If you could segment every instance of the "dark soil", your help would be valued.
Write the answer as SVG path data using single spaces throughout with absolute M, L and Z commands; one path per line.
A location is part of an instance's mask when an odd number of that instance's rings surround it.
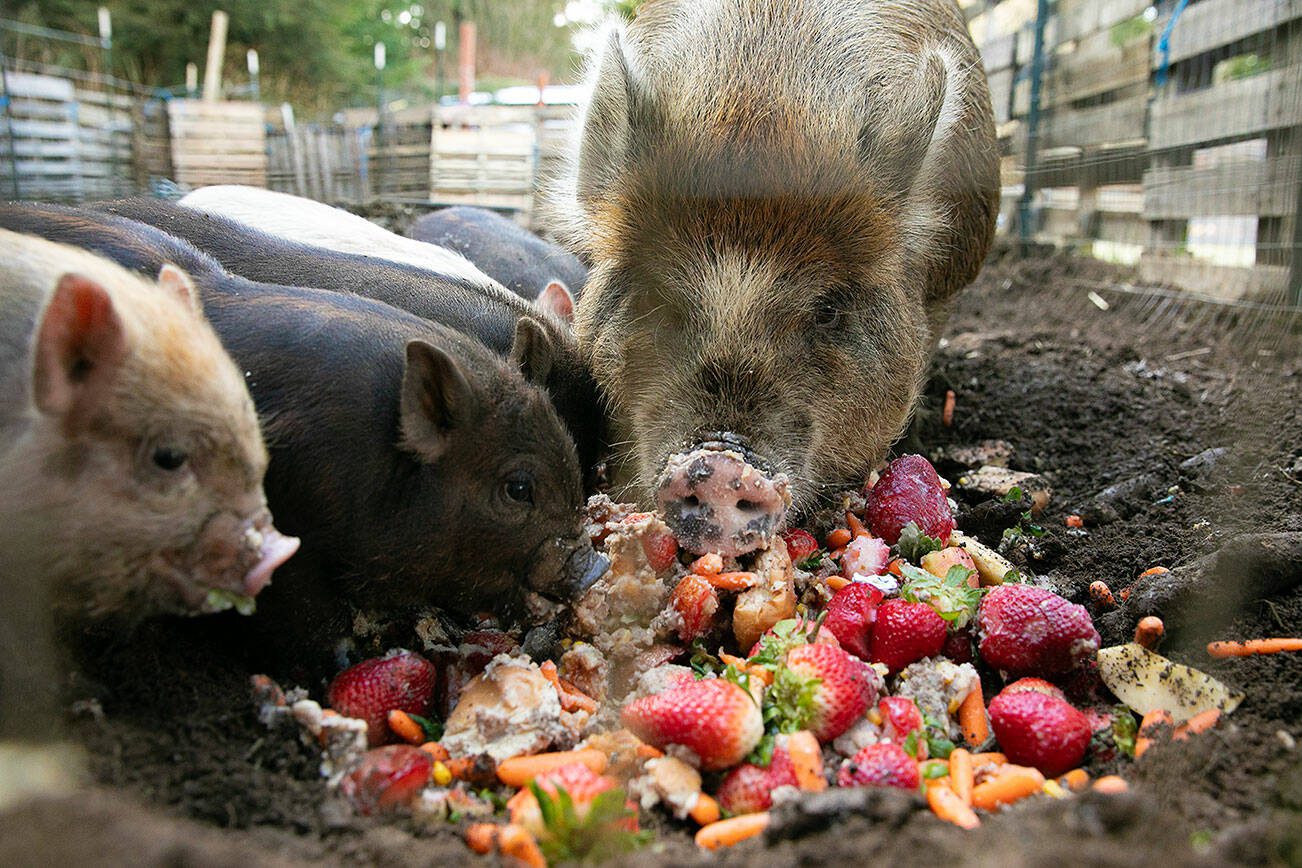
M 1048 532 L 1022 554 L 1027 568 L 1079 603 L 1097 578 L 1119 591 L 1152 565 L 1192 570 L 1194 562 L 1246 534 L 1302 534 L 1302 400 L 1298 380 L 1298 317 L 1259 309 L 1232 311 L 1127 290 L 1128 273 L 1077 260 L 994 261 L 956 306 L 913 436 L 928 453 L 996 438 L 1013 444 L 1013 467 L 1041 473 L 1054 485 L 1054 499 L 1039 521 Z M 455 826 L 421 830 L 412 821 L 361 821 L 326 798 L 313 752 L 262 728 L 251 711 L 247 678 L 257 667 L 257 649 L 235 647 L 225 617 L 153 625 L 127 643 L 88 640 L 84 679 L 73 692 L 99 701 L 71 721 L 72 736 L 86 747 L 97 787 L 85 794 L 30 805 L 0 816 L 0 864 L 196 865 L 325 863 L 458 864 L 472 860 Z M 1250 547 L 1216 588 L 1214 612 L 1186 599 L 1169 611 L 1163 652 L 1221 678 L 1248 695 L 1238 712 L 1206 736 L 1156 747 L 1139 762 L 1120 764 L 1133 789 L 1127 795 L 1023 802 L 967 834 L 916 810 L 907 795 L 882 793 L 830 818 L 776 821 L 767 839 L 751 841 L 717 856 L 697 851 L 683 828 L 661 823 L 658 843 L 626 859 L 636 864 L 863 864 L 872 858 L 911 864 L 1302 864 L 1302 764 L 1291 740 L 1302 737 L 1302 654 L 1212 661 L 1202 648 L 1209 639 L 1302 634 L 1302 567 L 1290 563 L 1266 600 L 1248 592 L 1257 562 Z M 1123 481 L 1130 492 L 1110 501 L 1118 520 L 1073 531 L 1063 524 L 1068 513 L 1092 514 L 1094 494 Z M 1124 640 L 1140 611 L 1123 611 L 1099 620 L 1106 644 Z M 1180 463 L 1214 446 L 1227 448 L 1208 470 L 1181 469 Z M 938 413 L 946 388 L 958 394 L 953 427 L 942 427 Z M 1105 312 L 1086 296 L 1091 290 L 1110 306 Z

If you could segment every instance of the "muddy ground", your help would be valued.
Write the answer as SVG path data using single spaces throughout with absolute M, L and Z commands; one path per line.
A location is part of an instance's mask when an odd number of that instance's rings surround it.
M 1134 784 L 1129 795 L 1024 802 L 967 834 L 918 811 L 908 795 L 890 792 L 863 799 L 852 810 L 781 818 L 767 839 L 746 842 L 716 860 L 737 864 L 861 864 L 879 858 L 902 864 L 1048 865 L 1053 864 L 1302 864 L 1302 737 L 1302 654 L 1212 662 L 1201 648 L 1208 639 L 1302 634 L 1302 554 L 1302 395 L 1299 390 L 1298 321 L 1260 310 L 1228 311 L 1127 290 L 1131 274 L 1078 259 L 995 260 L 956 306 L 914 434 L 925 452 L 999 437 L 1015 446 L 1013 466 L 1045 474 L 1055 490 L 1030 567 L 1078 602 L 1096 578 L 1123 589 L 1148 567 L 1164 565 L 1193 589 L 1166 601 L 1162 585 L 1135 596 L 1159 604 L 1168 622 L 1164 653 L 1211 672 L 1248 695 L 1229 723 L 1186 743 L 1161 745 L 1118 770 Z M 263 730 L 251 711 L 246 678 L 258 668 L 258 650 L 234 644 L 224 617 L 150 625 L 130 643 L 95 641 L 73 693 L 87 699 L 70 719 L 71 736 L 86 748 L 96 786 L 84 794 L 28 805 L 0 817 L 0 864 L 194 865 L 332 863 L 399 865 L 459 864 L 475 859 L 462 845 L 456 827 L 421 829 L 406 820 L 360 821 L 326 798 L 312 752 Z M 626 860 L 641 865 L 716 862 L 693 847 L 686 829 L 656 820 L 660 841 Z M 1108 503 L 1120 519 L 1071 532 L 1064 516 L 1086 509 L 1094 495 L 1120 482 L 1128 492 Z M 1138 610 L 1099 618 L 1106 644 L 1125 640 Z M 1228 449 L 1209 469 L 1182 469 L 1180 463 L 1214 446 Z M 941 426 L 938 410 L 946 388 L 958 394 L 953 427 Z M 1235 543 L 1219 562 L 1200 565 L 1199 559 Z

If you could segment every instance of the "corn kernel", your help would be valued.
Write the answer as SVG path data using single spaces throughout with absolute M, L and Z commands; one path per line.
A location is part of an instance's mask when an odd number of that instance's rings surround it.
M 451 772 L 445 764 L 439 760 L 433 763 L 432 772 L 432 776 L 434 783 L 440 786 L 448 786 L 452 781 L 453 777 Z

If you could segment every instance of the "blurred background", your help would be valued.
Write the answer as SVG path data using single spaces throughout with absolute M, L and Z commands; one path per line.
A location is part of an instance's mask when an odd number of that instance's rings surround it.
M 596 23 L 609 14 L 636 16 L 638 0 L 105 0 L 9 0 L 1 17 L 0 190 L 5 198 L 78 201 L 148 191 L 162 196 L 213 183 L 248 183 L 362 209 L 476 204 L 501 210 L 538 231 L 537 193 L 564 154 L 574 130 L 573 107 L 581 98 L 581 59 Z M 1133 268 L 1135 281 L 1222 303 L 1292 308 L 1302 305 L 1302 229 L 1297 218 L 1302 158 L 1302 1 L 1282 0 L 960 0 L 988 75 L 1001 146 L 1003 185 L 1000 234 L 1023 251 L 1065 250 Z

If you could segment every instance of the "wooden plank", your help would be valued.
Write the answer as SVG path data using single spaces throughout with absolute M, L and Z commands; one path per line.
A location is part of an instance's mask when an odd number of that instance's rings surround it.
M 1273 70 L 1248 78 L 1221 83 L 1195 92 L 1161 98 L 1153 103 L 1151 113 L 1151 149 L 1176 147 L 1256 134 L 1298 124 L 1298 99 L 1302 94 L 1302 66 L 1296 65 Z
M 1087 148 L 1131 142 L 1143 139 L 1145 132 L 1145 118 L 1147 110 L 1147 97 L 1141 93 L 1125 99 L 1084 109 L 1058 108 L 1046 115 L 1041 128 L 1040 144 L 1041 148 L 1076 147 Z
M 1101 31 L 1109 31 L 1113 25 L 1140 15 L 1151 4 L 1151 0 L 1059 0 L 1055 17 L 1058 22 L 1057 40 L 1065 43 Z
M 1297 179 L 1302 172 L 1302 155 L 1262 161 L 1244 161 L 1203 168 L 1189 166 L 1151 169 L 1144 174 L 1144 217 L 1149 220 L 1173 220 L 1194 217 L 1231 215 L 1252 216 L 1284 216 L 1294 213 L 1297 203 Z
M 1148 81 L 1149 71 L 1149 41 L 1145 39 L 1131 42 L 1124 46 L 1117 46 L 1108 32 L 1100 32 L 1083 37 L 1054 54 L 1045 84 L 1045 105 L 1058 105 L 1077 101 Z
M 988 82 L 993 111 L 996 123 L 1003 123 L 1011 119 L 1014 72 L 1011 68 L 988 75 Z
M 71 122 L 38 121 L 32 120 L 15 119 L 10 122 L 12 132 L 15 137 L 35 139 L 66 140 L 75 138 L 77 134 L 76 125 Z
M 1169 62 L 1175 63 L 1259 33 L 1276 29 L 1302 17 L 1302 0 L 1204 0 L 1186 7 L 1171 33 Z M 1158 22 L 1158 26 L 1164 27 L 1170 16 L 1165 14 Z
M 1014 64 L 1016 36 L 1015 32 L 994 37 L 978 45 L 986 72 L 991 73 L 1011 68 Z
M 263 109 L 260 103 L 246 102 L 206 102 L 199 100 L 175 99 L 168 102 L 169 118 L 206 118 L 243 121 L 261 126 L 263 122 Z
M 4 75 L 5 92 L 12 97 L 22 97 L 34 99 L 69 102 L 75 99 L 75 90 L 71 80 L 52 76 L 6 71 Z
M 1219 266 L 1188 256 L 1173 256 L 1146 251 L 1140 261 L 1140 275 L 1146 281 L 1174 284 L 1188 290 L 1224 300 L 1236 300 L 1245 298 L 1268 299 L 1283 299 L 1288 280 L 1288 268 L 1283 266 L 1256 265 L 1249 267 Z

